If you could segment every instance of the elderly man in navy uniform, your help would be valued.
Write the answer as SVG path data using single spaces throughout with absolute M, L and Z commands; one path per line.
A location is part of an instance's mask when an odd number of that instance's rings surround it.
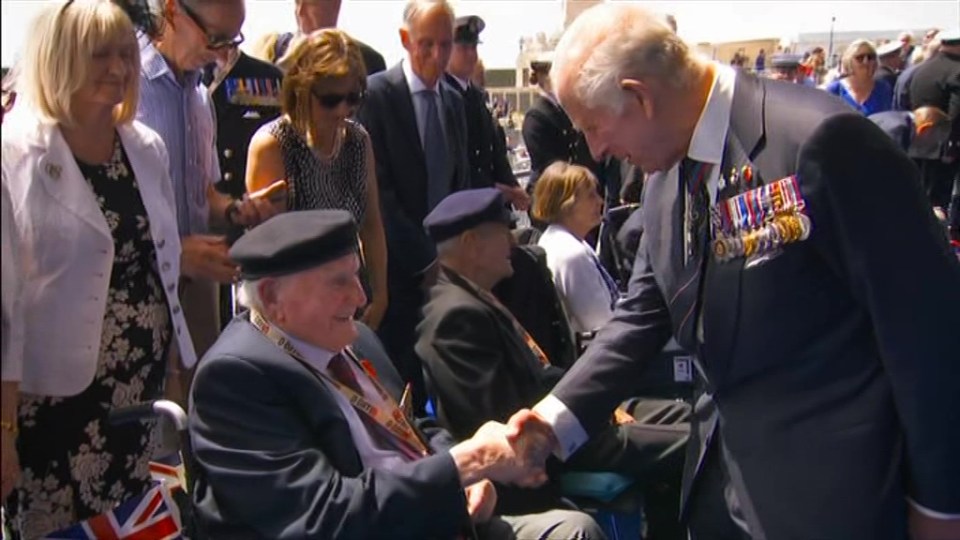
M 529 198 L 514 176 L 507 157 L 506 142 L 486 104 L 485 92 L 470 81 L 478 63 L 477 46 L 480 42 L 479 35 L 485 28 L 484 20 L 477 16 L 463 16 L 455 19 L 454 44 L 444 78 L 449 85 L 459 91 L 463 97 L 467 126 L 467 147 L 469 160 L 471 188 L 496 187 L 503 193 L 508 201 L 523 211 L 529 207 Z

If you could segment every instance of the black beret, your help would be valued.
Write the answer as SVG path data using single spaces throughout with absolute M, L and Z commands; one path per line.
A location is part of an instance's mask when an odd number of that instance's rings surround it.
M 501 193 L 497 188 L 483 188 L 456 192 L 443 199 L 426 217 L 423 221 L 423 225 L 432 239 L 437 243 L 443 242 L 479 225 L 490 222 L 512 225 L 512 218 Z
M 454 39 L 455 43 L 474 44 L 480 43 L 479 34 L 485 29 L 485 22 L 478 16 L 472 15 L 470 16 L 458 17 L 455 22 Z
M 357 251 L 357 227 L 350 213 L 342 210 L 310 210 L 283 213 L 273 217 L 250 230 L 238 239 L 230 249 L 229 255 L 241 267 L 241 277 L 248 280 L 292 274 L 312 268 Z

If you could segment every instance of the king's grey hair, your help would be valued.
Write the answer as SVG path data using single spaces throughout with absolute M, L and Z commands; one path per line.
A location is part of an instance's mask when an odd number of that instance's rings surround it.
M 564 33 L 556 48 L 551 78 L 562 100 L 572 98 L 588 109 L 604 108 L 615 113 L 622 112 L 626 97 L 620 83 L 625 79 L 647 80 L 654 79 L 678 89 L 687 88 L 695 80 L 696 70 L 691 69 L 695 61 L 687 46 L 670 28 L 663 17 L 638 6 L 619 3 L 607 3 L 595 6 L 582 13 Z

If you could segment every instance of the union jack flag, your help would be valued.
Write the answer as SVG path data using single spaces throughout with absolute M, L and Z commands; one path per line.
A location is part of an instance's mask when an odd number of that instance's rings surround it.
M 48 535 L 44 540 L 182 540 L 181 529 L 178 510 L 167 485 L 159 483 L 142 495 L 126 501 L 111 511 Z

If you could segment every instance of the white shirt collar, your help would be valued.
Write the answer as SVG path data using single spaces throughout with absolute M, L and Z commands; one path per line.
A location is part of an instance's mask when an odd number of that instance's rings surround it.
M 336 353 L 313 345 L 289 335 L 287 332 L 282 332 L 290 341 L 295 348 L 311 366 L 321 372 L 326 373 L 330 362 Z M 275 327 L 279 331 L 283 331 Z
M 428 88 L 418 76 L 413 71 L 408 59 L 404 58 L 401 62 L 401 66 L 407 83 L 410 90 L 411 95 L 415 95 L 419 92 L 427 90 L 431 90 L 439 95 L 439 89 L 440 83 L 439 79 L 432 88 Z
M 722 162 L 724 148 L 730 120 L 736 75 L 735 70 L 728 66 L 714 62 L 715 76 L 711 90 L 694 130 L 688 151 L 687 156 L 694 160 L 719 166 Z

